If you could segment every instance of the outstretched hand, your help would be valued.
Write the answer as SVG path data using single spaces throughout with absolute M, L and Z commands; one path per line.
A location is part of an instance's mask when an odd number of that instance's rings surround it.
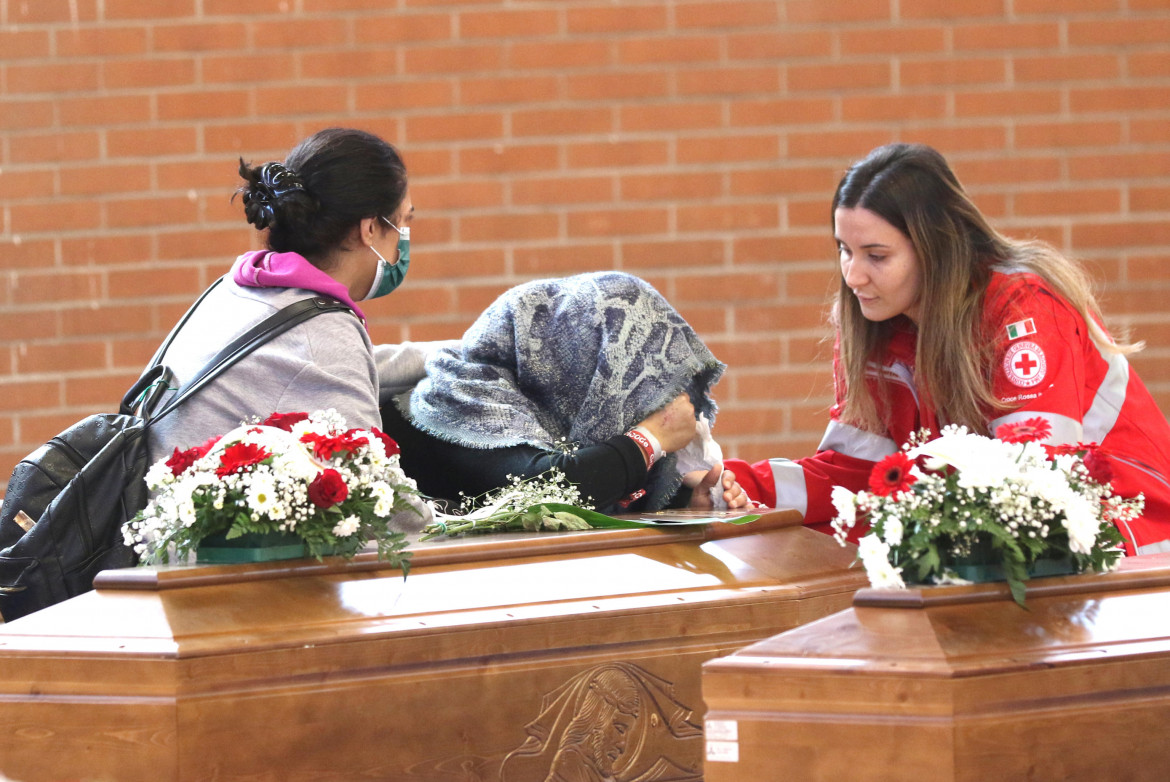
M 684 478 L 684 483 L 692 488 L 692 497 L 688 507 L 694 509 L 714 509 L 714 503 L 711 497 L 711 489 L 721 484 L 723 491 L 723 498 L 728 508 L 733 510 L 745 507 L 750 503 L 748 496 L 736 479 L 734 472 L 723 469 L 722 465 L 717 465 L 705 474 L 698 471 L 688 473 Z

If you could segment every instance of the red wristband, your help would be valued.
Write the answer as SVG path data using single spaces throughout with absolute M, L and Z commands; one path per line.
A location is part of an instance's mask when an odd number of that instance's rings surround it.
M 633 440 L 639 447 L 642 452 L 647 463 L 647 468 L 651 467 L 654 463 L 656 459 L 653 445 L 648 437 L 640 431 L 634 429 L 625 433 L 627 437 Z
M 624 509 L 626 508 L 635 501 L 646 495 L 646 491 L 643 489 L 639 489 L 631 494 L 623 500 L 618 503 L 618 506 Z

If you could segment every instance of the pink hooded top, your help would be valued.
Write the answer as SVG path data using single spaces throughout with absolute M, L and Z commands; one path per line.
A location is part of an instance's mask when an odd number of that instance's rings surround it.
M 260 288 L 272 287 L 287 288 L 300 288 L 336 298 L 351 308 L 365 325 L 366 320 L 363 312 L 351 298 L 347 288 L 328 274 L 315 266 L 300 254 L 292 252 L 279 253 L 269 250 L 259 250 L 245 253 L 238 257 L 231 270 L 232 280 L 240 286 Z

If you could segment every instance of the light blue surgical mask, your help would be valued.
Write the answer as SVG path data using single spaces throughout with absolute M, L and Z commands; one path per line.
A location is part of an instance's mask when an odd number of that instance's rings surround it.
M 381 216 L 382 220 L 399 234 L 397 263 L 391 264 L 371 244 L 371 249 L 375 252 L 379 261 L 374 281 L 369 291 L 361 300 L 367 300 L 387 295 L 396 289 L 402 282 L 409 268 L 410 240 L 410 226 L 399 228 L 391 223 L 387 218 Z

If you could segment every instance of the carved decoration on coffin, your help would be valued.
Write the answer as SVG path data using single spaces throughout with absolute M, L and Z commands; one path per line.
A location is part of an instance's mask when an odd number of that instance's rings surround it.
M 695 782 L 703 778 L 697 759 L 682 765 L 671 757 L 702 758 L 702 730 L 691 722 L 693 711 L 675 699 L 672 684 L 631 663 L 615 662 L 598 665 L 577 675 L 544 697 L 540 714 L 525 727 L 529 736 L 522 745 L 506 755 L 499 776 L 501 782 Z M 683 742 L 697 742 L 690 752 Z
M 525 727 L 529 737 L 518 749 L 485 756 L 468 754 L 426 761 L 402 770 L 407 778 L 421 782 L 666 782 L 702 782 L 703 741 L 700 728 L 692 722 L 693 711 L 674 697 L 672 684 L 631 663 L 616 662 L 598 665 L 578 674 L 543 698 L 540 714 Z

